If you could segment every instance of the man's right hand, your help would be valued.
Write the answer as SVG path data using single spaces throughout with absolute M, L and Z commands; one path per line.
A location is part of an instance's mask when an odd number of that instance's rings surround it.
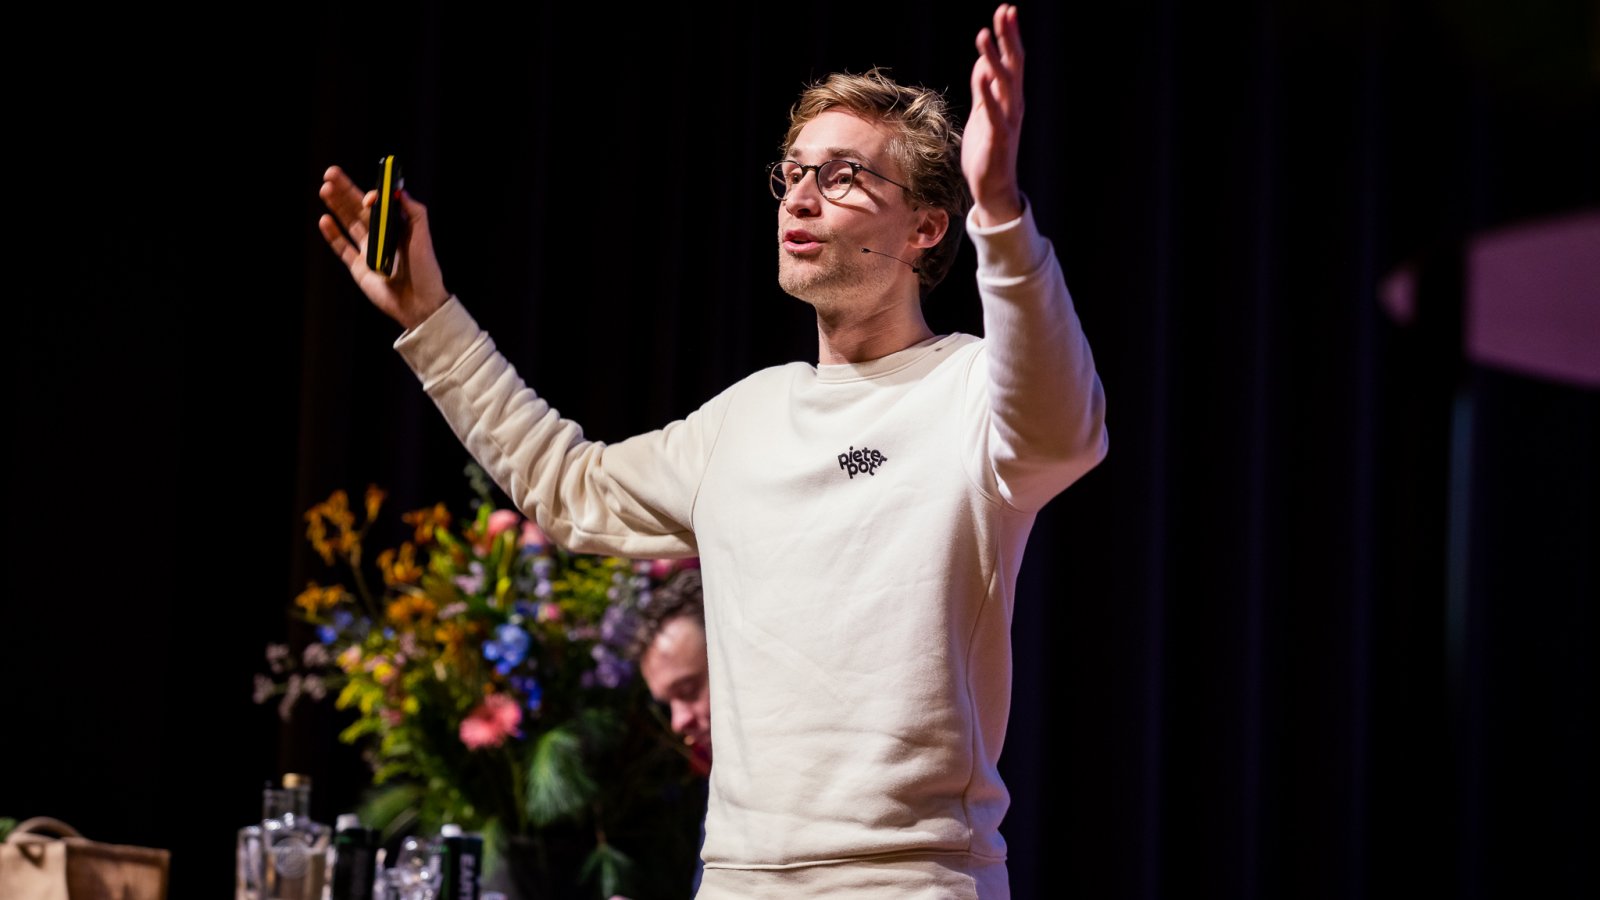
M 407 221 L 407 240 L 398 253 L 393 275 L 387 278 L 367 266 L 365 254 L 371 208 L 377 196 L 375 191 L 363 193 L 338 166 L 326 170 L 319 195 L 330 212 L 319 219 L 319 229 L 332 250 L 348 267 L 353 278 L 372 303 L 408 330 L 419 324 L 450 299 L 431 242 L 425 206 L 403 191 L 400 196 L 402 211 Z

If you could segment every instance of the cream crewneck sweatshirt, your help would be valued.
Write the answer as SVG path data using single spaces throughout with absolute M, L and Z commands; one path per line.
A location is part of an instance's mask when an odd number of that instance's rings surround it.
M 950 896 L 946 874 L 985 870 L 971 896 L 1003 896 L 1005 846 L 998 829 L 1010 798 L 997 770 L 1011 700 L 1010 628 L 1015 579 L 1036 511 L 1101 460 L 1106 452 L 1103 391 L 1056 258 L 1027 211 L 1012 223 L 967 230 L 977 250 L 985 336 L 946 335 L 863 364 L 775 366 L 740 380 L 681 421 L 615 444 L 593 443 L 525 385 L 455 298 L 395 344 L 466 447 L 514 501 L 564 547 L 633 557 L 700 556 L 705 594 L 714 748 L 701 897 L 877 894 L 887 876 L 909 895 Z

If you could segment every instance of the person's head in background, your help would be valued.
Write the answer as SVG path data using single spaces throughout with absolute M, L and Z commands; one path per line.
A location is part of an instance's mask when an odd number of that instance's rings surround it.
M 700 571 L 692 568 L 678 571 L 653 593 L 649 604 L 640 611 L 639 626 L 631 650 L 651 695 L 669 709 L 671 729 L 681 736 L 693 753 L 700 768 L 708 769 L 711 761 L 710 700 L 707 653 Z

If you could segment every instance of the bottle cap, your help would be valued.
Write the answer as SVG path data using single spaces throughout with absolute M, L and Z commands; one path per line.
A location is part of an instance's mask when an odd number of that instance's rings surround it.
M 451 837 L 460 837 L 463 833 L 461 828 L 458 824 L 452 823 L 447 823 L 440 826 L 440 836 L 448 838 Z
M 345 813 L 337 816 L 336 821 L 336 831 L 343 831 L 348 829 L 361 827 L 361 822 L 358 814 L 352 813 Z
M 311 787 L 311 777 L 307 774 L 290 772 L 283 775 L 282 780 L 282 784 L 284 788 L 295 788 L 302 787 L 308 789 Z

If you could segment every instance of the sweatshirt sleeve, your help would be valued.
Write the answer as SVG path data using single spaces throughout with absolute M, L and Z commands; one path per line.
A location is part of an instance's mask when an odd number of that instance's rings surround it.
M 698 552 L 693 532 L 693 504 L 726 408 L 727 391 L 682 420 L 615 444 L 586 440 L 579 425 L 564 418 L 524 382 L 456 297 L 394 343 L 460 441 L 509 498 L 556 542 L 571 551 L 643 558 L 687 557 Z
M 973 436 L 971 461 L 982 484 L 1013 508 L 1033 513 L 1100 462 L 1107 452 L 1103 389 L 1052 244 L 1038 232 L 1028 203 L 1022 215 L 1013 221 L 983 228 L 969 214 L 967 226 L 978 256 L 977 282 L 983 305 L 985 341 L 969 377 L 969 402 L 987 412 Z

